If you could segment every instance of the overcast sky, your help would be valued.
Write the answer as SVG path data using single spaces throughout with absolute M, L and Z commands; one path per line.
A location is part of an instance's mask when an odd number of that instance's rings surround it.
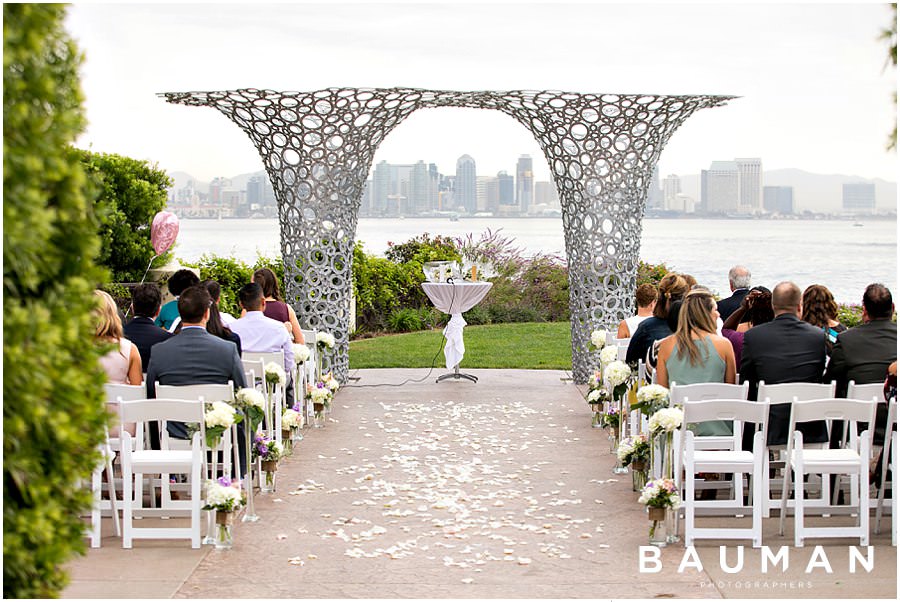
M 204 181 L 261 169 L 263 164 L 244 132 L 212 108 L 171 105 L 156 96 L 158 92 L 264 88 L 305 92 L 330 87 L 414 87 L 457 90 L 551 89 L 577 92 L 741 95 L 723 107 L 696 112 L 673 136 L 660 158 L 661 173 L 696 174 L 713 160 L 760 156 L 765 170 L 793 167 L 819 173 L 834 173 L 896 180 L 897 156 L 884 148 L 896 112 L 890 96 L 896 88 L 896 70 L 884 70 L 887 46 L 876 38 L 892 16 L 886 4 L 634 3 L 451 3 L 352 4 L 331 2 L 267 4 L 76 4 L 70 7 L 66 25 L 85 55 L 82 76 L 89 125 L 78 146 L 155 161 L 166 171 L 185 171 Z M 454 173 L 456 159 L 465 152 L 475 158 L 479 175 L 492 175 L 503 168 L 513 174 L 519 154 L 533 155 L 537 179 L 547 179 L 548 169 L 531 134 L 511 118 L 495 111 L 444 108 L 419 111 L 393 130 L 374 159 L 396 163 L 435 162 L 443 173 Z

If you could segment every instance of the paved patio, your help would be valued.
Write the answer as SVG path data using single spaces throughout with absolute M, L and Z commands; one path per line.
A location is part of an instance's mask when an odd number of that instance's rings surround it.
M 719 566 L 719 542 L 700 542 L 697 549 L 704 569 L 677 571 L 685 551 L 681 543 L 661 549 L 662 572 L 639 573 L 639 546 L 646 544 L 648 521 L 631 488 L 630 476 L 614 477 L 606 432 L 591 428 L 588 408 L 577 388 L 558 371 L 470 370 L 481 380 L 434 382 L 438 370 L 422 381 L 395 386 L 407 379 L 424 379 L 428 370 L 359 370 L 360 381 L 339 391 L 325 429 L 307 429 L 292 456 L 279 463 L 277 493 L 256 496 L 259 523 L 238 523 L 232 551 L 192 550 L 186 541 L 136 540 L 133 550 L 124 550 L 105 519 L 103 547 L 69 563 L 71 583 L 62 596 L 68 598 L 690 598 L 896 598 L 896 554 L 887 531 L 873 538 L 875 568 L 849 573 L 847 540 L 807 542 L 806 548 L 792 548 L 792 533 L 779 537 L 777 517 L 765 521 L 764 543 L 774 549 L 789 545 L 790 561 L 787 571 L 760 572 L 760 553 L 746 544 L 744 570 L 732 575 Z M 816 545 L 822 543 L 833 573 L 820 568 L 805 572 Z M 738 550 L 734 541 L 726 549 L 728 565 L 736 562 Z

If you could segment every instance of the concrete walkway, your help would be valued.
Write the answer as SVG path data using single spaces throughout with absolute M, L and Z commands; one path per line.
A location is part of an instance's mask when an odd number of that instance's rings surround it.
M 257 496 L 258 523 L 237 524 L 232 551 L 191 550 L 187 541 L 136 540 L 133 550 L 124 550 L 106 520 L 103 547 L 69 563 L 72 582 L 62 595 L 68 598 L 582 598 L 725 597 L 896 598 L 896 554 L 887 533 L 873 538 L 875 570 L 849 573 L 847 539 L 823 546 L 833 571 L 805 571 L 818 540 L 793 549 L 791 536 L 779 537 L 776 517 L 766 522 L 764 543 L 771 547 L 790 546 L 789 570 L 760 572 L 760 553 L 746 545 L 744 570 L 732 575 L 719 566 L 718 542 L 701 542 L 697 548 L 704 570 L 677 571 L 685 551 L 681 543 L 661 549 L 662 572 L 639 573 L 639 547 L 646 544 L 648 521 L 631 488 L 631 477 L 615 478 L 606 432 L 591 428 L 588 408 L 577 388 L 557 371 L 471 370 L 481 380 L 433 382 L 439 371 L 421 382 L 399 383 L 425 377 L 427 370 L 362 370 L 360 381 L 339 391 L 325 429 L 308 429 L 292 455 L 280 463 L 276 493 Z M 727 564 L 735 564 L 739 548 L 733 543 L 726 548 Z

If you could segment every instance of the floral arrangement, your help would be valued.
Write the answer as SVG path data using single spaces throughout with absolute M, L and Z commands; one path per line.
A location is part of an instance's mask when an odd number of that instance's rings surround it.
M 335 338 L 332 334 L 324 332 L 317 332 L 316 337 L 316 342 L 319 349 L 333 349 L 335 342 Z
M 645 485 L 639 498 L 638 502 L 652 508 L 677 508 L 681 501 L 674 480 L 669 478 L 662 478 L 650 481 Z
M 283 456 L 284 450 L 281 444 L 274 440 L 258 435 L 255 439 L 252 450 L 253 456 L 258 458 L 263 461 L 276 461 Z
M 311 357 L 311 352 L 308 346 L 304 343 L 293 343 L 292 346 L 295 364 L 301 364 L 307 361 Z
M 603 349 L 606 345 L 607 335 L 607 331 L 603 329 L 599 329 L 591 332 L 591 342 L 592 346 L 596 349 Z
M 634 462 L 648 462 L 650 454 L 650 445 L 646 436 L 642 434 L 626 438 L 621 441 L 616 451 L 618 459 L 626 466 Z
M 599 404 L 610 400 L 610 396 L 608 391 L 604 388 L 597 388 L 590 391 L 587 396 L 587 402 L 590 404 Z
M 302 424 L 302 415 L 297 411 L 293 409 L 286 409 L 282 416 L 282 428 L 286 429 L 299 428 Z
M 595 370 L 588 378 L 588 384 L 589 390 L 603 388 L 603 383 L 602 372 L 599 370 Z
M 284 385 L 288 379 L 282 366 L 280 366 L 274 362 L 270 362 L 264 366 L 265 379 L 268 384 L 279 384 Z
M 206 491 L 206 502 L 203 508 L 205 510 L 215 510 L 219 512 L 231 512 L 235 511 L 244 505 L 246 501 L 245 493 L 242 488 L 240 480 L 236 480 L 232 481 L 229 477 L 224 476 L 215 481 L 208 481 Z
M 618 360 L 618 347 L 614 345 L 603 348 L 600 354 L 600 361 L 603 366 L 606 366 Z
M 631 368 L 623 362 L 616 360 L 608 365 L 604 371 L 607 382 L 614 387 L 617 387 L 627 382 L 631 376 Z
M 240 414 L 236 412 L 235 408 L 223 401 L 215 401 L 205 404 L 204 422 L 207 447 L 212 448 L 216 447 L 222 434 L 233 425 L 240 422 L 243 418 Z
M 637 390 L 636 397 L 638 402 L 632 406 L 632 409 L 638 409 L 645 415 L 650 416 L 659 410 L 668 407 L 669 399 L 669 391 L 667 388 L 657 384 L 652 384 L 641 387 Z
M 327 373 L 323 380 L 325 387 L 333 393 L 340 388 L 340 384 L 333 376 L 331 372 Z
M 656 435 L 662 433 L 670 433 L 679 428 L 682 424 L 684 415 L 682 410 L 678 408 L 663 408 L 654 413 L 649 420 L 649 427 L 652 435 Z
M 251 424 L 251 431 L 255 431 L 256 427 L 263 420 L 266 400 L 265 396 L 259 391 L 253 388 L 242 388 L 235 394 L 235 405 L 239 408 L 243 410 Z
M 321 380 L 314 385 L 307 385 L 306 397 L 314 403 L 322 404 L 328 407 L 332 394 L 331 390 Z
M 620 421 L 620 416 L 618 411 L 615 408 L 611 407 L 602 415 L 602 426 L 607 428 L 618 429 Z

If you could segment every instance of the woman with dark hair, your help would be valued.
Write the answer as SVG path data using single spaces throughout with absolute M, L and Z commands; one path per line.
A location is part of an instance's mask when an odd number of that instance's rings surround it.
M 270 268 L 260 268 L 254 272 L 252 281 L 260 285 L 263 290 L 266 302 L 263 312 L 265 316 L 283 323 L 292 337 L 294 343 L 305 343 L 297 317 L 293 308 L 282 300 L 277 277 Z
M 206 330 L 211 334 L 225 340 L 233 342 L 236 346 L 238 355 L 242 356 L 242 349 L 240 337 L 224 324 L 218 309 L 218 296 L 220 293 L 220 286 L 215 280 L 207 280 L 199 285 L 205 288 L 209 293 L 212 301 L 210 307 L 209 318 L 206 325 Z M 181 329 L 181 323 L 176 326 L 175 332 L 178 333 Z
M 838 307 L 830 290 L 822 285 L 814 284 L 806 288 L 802 297 L 802 313 L 801 320 L 823 329 L 825 334 L 826 350 L 829 356 L 839 333 L 844 331 L 848 328 L 837 320 Z
M 177 299 L 184 290 L 191 286 L 197 285 L 200 281 L 198 276 L 192 270 L 186 269 L 181 269 L 172 274 L 167 283 L 168 292 L 175 297 L 175 298 L 162 306 L 159 313 L 154 321 L 155 325 L 167 330 L 173 331 L 175 326 L 180 322 L 180 318 L 178 310 Z
M 744 333 L 755 326 L 772 321 L 774 317 L 774 312 L 771 301 L 771 293 L 766 287 L 756 286 L 743 299 L 740 306 L 726 320 L 722 328 L 722 335 L 731 342 L 735 357 L 736 365 L 740 367 L 744 337 Z

